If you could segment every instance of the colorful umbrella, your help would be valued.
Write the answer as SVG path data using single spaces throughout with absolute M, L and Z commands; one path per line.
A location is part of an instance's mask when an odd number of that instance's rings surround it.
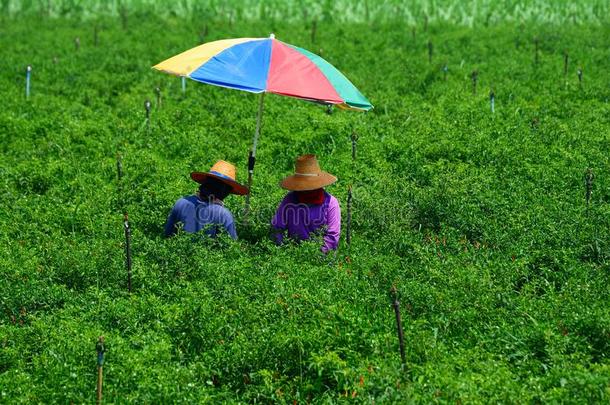
M 276 40 L 273 34 L 268 38 L 242 38 L 221 40 L 207 43 L 181 53 L 154 66 L 157 70 L 209 84 L 261 94 L 256 128 L 248 166 L 249 171 L 248 186 L 251 187 L 257 145 L 263 108 L 264 92 L 272 93 L 329 105 L 335 105 L 342 109 L 361 111 L 369 111 L 373 106 L 344 75 L 321 57 L 301 48 Z

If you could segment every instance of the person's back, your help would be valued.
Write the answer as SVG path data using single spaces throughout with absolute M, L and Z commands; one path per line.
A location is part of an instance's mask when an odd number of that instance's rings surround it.
M 209 172 L 191 172 L 191 178 L 200 184 L 199 191 L 196 195 L 187 196 L 179 199 L 173 207 L 169 215 L 164 228 L 165 237 L 173 236 L 177 231 L 177 223 L 183 223 L 182 228 L 185 232 L 194 233 L 204 230 L 206 234 L 215 238 L 223 228 L 233 239 L 237 239 L 237 234 L 233 216 L 229 210 L 224 207 L 223 200 L 230 194 L 244 195 L 248 193 L 248 189 L 235 181 L 235 166 L 223 161 L 218 161 Z
M 190 195 L 179 199 L 174 206 L 170 214 L 166 223 L 164 232 L 166 236 L 170 236 L 176 233 L 176 228 L 175 224 L 179 222 L 183 224 L 182 228 L 185 232 L 196 233 L 203 229 L 207 235 L 215 238 L 223 227 L 233 239 L 237 239 L 237 235 L 234 220 L 230 211 L 222 205 L 222 201 L 205 201 L 200 199 L 198 195 Z

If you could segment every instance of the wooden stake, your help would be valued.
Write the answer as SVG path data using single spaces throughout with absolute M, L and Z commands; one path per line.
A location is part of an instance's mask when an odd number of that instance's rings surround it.
M 126 212 L 124 215 L 124 221 L 125 243 L 126 267 L 128 279 L 128 290 L 131 294 L 132 288 L 132 265 L 130 244 L 131 242 L 131 232 L 128 219 L 128 215 Z
M 104 337 L 100 336 L 98 341 L 96 345 L 97 357 L 97 367 L 98 371 L 97 388 L 97 397 L 96 404 L 101 405 L 102 401 L 103 376 L 103 368 L 105 348 L 104 343 Z
M 443 70 L 444 80 L 445 81 L 447 81 L 447 77 L 448 67 L 446 61 L 442 69 Z
M 352 161 L 355 161 L 356 159 L 357 139 L 358 141 L 359 136 L 358 135 L 355 131 L 353 131 L 351 136 L 352 152 Z
M 433 45 L 431 41 L 428 41 L 428 55 L 429 63 L 432 63 L 433 49 Z
M 200 43 L 204 43 L 208 35 L 208 26 L 206 23 L 203 29 L 200 33 L 199 37 L 200 41 Z
M 348 188 L 347 207 L 347 219 L 346 236 L 346 240 L 348 247 L 348 251 L 350 250 L 351 246 L 351 233 L 352 211 L 352 200 L 353 202 L 352 193 L 352 187 L 350 184 Z
M 315 43 L 316 38 L 317 26 L 317 20 L 314 19 L 312 23 L 311 30 L 311 42 L 312 44 Z
M 579 82 L 579 86 L 583 85 L 582 84 L 583 74 L 582 68 L 578 68 L 577 73 Z
M 399 341 L 400 351 L 401 356 L 402 368 L 404 370 L 406 366 L 406 359 L 404 343 L 404 338 L 401 320 L 400 310 L 396 287 L 392 285 L 390 292 L 392 296 L 393 300 L 392 306 L 394 307 L 397 329 L 397 333 Z
M 262 118 L 264 110 L 264 98 L 265 94 L 264 92 L 259 95 L 259 103 L 254 137 L 253 138 L 253 144 L 251 149 L 249 153 L 248 162 L 248 188 L 249 192 L 246 195 L 246 200 L 245 217 L 246 223 L 249 219 L 250 207 L 250 201 L 252 193 L 253 176 L 253 172 L 255 165 L 256 159 L 256 155 L 258 140 L 261 132 L 262 122 Z
M 182 76 L 181 79 L 181 84 L 183 96 L 187 95 L 186 94 L 186 80 L 185 76 Z
M 478 70 L 474 70 L 471 74 L 471 76 L 473 87 L 473 94 L 476 95 L 477 87 L 478 74 Z
M 127 12 L 127 8 L 124 6 L 126 5 L 121 5 L 120 12 L 121 21 L 123 30 L 126 30 L 127 28 L 128 23 Z
M 489 94 L 490 100 L 490 105 L 491 113 L 493 114 L 495 111 L 495 94 L 493 90 L 490 90 L 490 96 Z
M 148 130 L 150 127 L 150 118 L 151 104 L 149 100 L 146 100 L 144 104 L 146 115 L 146 124 Z
M 120 209 L 123 210 L 124 206 L 123 185 L 121 179 L 122 181 L 123 174 L 122 159 L 121 155 L 117 153 L 116 167 L 117 171 L 117 199 L 119 206 Z
M 567 76 L 568 71 L 569 59 L 569 55 L 567 51 L 565 51 L 564 54 L 564 76 Z
M 117 160 L 116 164 L 117 168 L 117 176 L 119 182 L 121 180 L 123 175 L 122 166 L 122 159 L 120 154 L 117 154 Z
M 162 104 L 162 95 L 160 87 L 156 87 L 155 89 L 156 97 L 156 105 L 158 110 L 161 108 Z
M 30 95 L 30 87 L 31 73 L 32 69 L 31 65 L 28 65 L 26 68 L 26 99 L 29 99 Z
M 488 12 L 486 18 L 484 26 L 487 27 L 489 26 L 489 24 L 492 14 L 491 12 Z

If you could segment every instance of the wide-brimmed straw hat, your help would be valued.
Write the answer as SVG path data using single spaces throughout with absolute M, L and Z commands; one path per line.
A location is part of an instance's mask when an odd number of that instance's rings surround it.
M 280 186 L 285 189 L 292 191 L 306 191 L 318 189 L 332 184 L 338 181 L 336 177 L 328 173 L 321 170 L 315 155 L 309 154 L 298 157 L 296 160 L 295 167 L 295 173 L 292 175 L 287 177 L 281 181 Z
M 249 190 L 246 186 L 239 184 L 236 180 L 236 169 L 234 165 L 222 160 L 218 160 L 211 168 L 209 172 L 191 172 L 191 179 L 201 184 L 204 183 L 207 178 L 214 178 L 226 184 L 232 188 L 230 193 L 240 195 L 248 194 Z

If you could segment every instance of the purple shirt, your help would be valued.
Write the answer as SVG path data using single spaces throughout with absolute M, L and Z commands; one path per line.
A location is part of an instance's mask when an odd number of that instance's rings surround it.
M 283 240 L 283 231 L 288 231 L 288 235 L 293 238 L 299 240 L 305 240 L 309 239 L 311 233 L 321 230 L 323 235 L 324 243 L 321 249 L 324 253 L 337 248 L 340 236 L 341 218 L 341 212 L 339 204 L 336 198 L 325 191 L 324 194 L 324 202 L 321 204 L 307 204 L 299 203 L 294 192 L 288 193 L 279 206 L 273 218 L 271 224 L 276 231 L 275 236 L 276 243 L 281 244 Z
M 164 230 L 165 236 L 172 236 L 176 231 L 175 225 L 179 222 L 183 223 L 183 230 L 190 233 L 195 233 L 204 228 L 207 235 L 214 237 L 217 236 L 221 227 L 224 228 L 233 239 L 237 239 L 237 235 L 234 220 L 230 211 L 223 206 L 221 202 L 215 203 L 211 203 L 201 200 L 197 195 L 190 195 L 182 198 L 178 200 L 172 209 L 168 217 Z

